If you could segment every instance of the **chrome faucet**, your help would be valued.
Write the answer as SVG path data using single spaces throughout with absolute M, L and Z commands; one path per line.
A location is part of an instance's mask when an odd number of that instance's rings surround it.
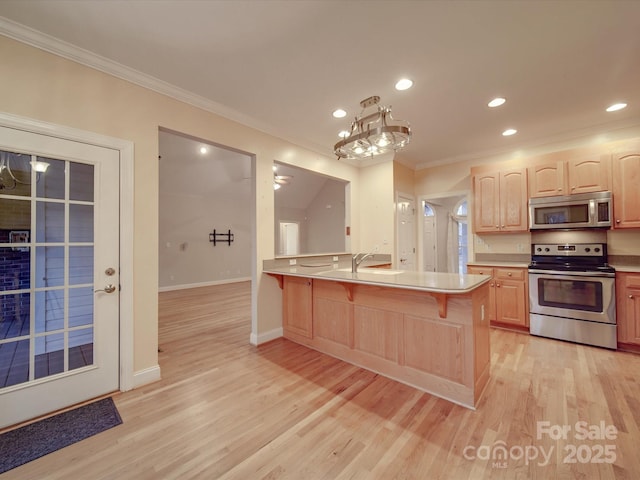
M 376 251 L 365 254 L 361 253 L 358 253 L 352 257 L 352 273 L 357 273 L 358 267 L 366 258 L 372 257 L 375 253 L 375 252 Z

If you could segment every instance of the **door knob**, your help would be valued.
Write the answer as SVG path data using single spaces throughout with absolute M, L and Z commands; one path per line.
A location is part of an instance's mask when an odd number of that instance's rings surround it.
M 104 289 L 102 289 L 94 290 L 94 293 L 100 292 L 111 293 L 115 292 L 116 288 L 116 286 L 112 284 L 107 284 Z

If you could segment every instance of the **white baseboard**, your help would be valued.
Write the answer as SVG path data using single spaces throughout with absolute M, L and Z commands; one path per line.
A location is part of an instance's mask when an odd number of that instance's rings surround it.
M 134 373 L 133 388 L 137 388 L 144 385 L 158 381 L 161 379 L 161 373 L 159 365 L 145 369 Z
M 247 281 L 251 281 L 251 277 L 241 277 L 237 278 L 227 279 L 205 282 L 201 282 L 197 283 L 176 285 L 169 286 L 159 287 L 158 291 L 161 292 L 188 289 L 208 286 L 212 286 L 226 284 L 243 282 Z
M 283 329 L 284 328 L 280 327 L 258 335 L 252 332 L 250 336 L 250 344 L 256 346 L 274 340 L 283 336 Z

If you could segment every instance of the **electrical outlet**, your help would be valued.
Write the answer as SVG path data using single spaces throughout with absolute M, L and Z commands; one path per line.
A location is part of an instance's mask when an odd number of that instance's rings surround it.
M 339 257 L 337 256 L 333 256 L 333 262 L 337 262 L 339 261 Z
M 295 265 L 297 264 L 297 260 L 295 259 L 290 259 L 289 261 L 289 265 Z

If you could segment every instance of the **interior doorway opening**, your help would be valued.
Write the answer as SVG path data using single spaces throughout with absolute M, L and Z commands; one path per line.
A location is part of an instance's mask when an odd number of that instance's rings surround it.
M 250 154 L 178 132 L 160 128 L 159 133 L 159 259 L 159 291 L 174 290 L 249 280 L 252 276 L 253 220 L 253 160 Z M 214 232 L 229 232 L 229 239 L 213 243 L 210 235 Z
M 423 198 L 421 203 L 422 209 L 421 249 L 422 257 L 421 265 L 424 271 L 455 273 L 466 273 L 469 256 L 469 231 L 467 218 L 468 208 L 467 194 L 463 192 L 444 197 Z
M 285 256 L 298 255 L 300 250 L 299 245 L 299 224 L 295 222 L 280 221 L 279 225 L 280 231 L 280 238 L 279 255 Z

